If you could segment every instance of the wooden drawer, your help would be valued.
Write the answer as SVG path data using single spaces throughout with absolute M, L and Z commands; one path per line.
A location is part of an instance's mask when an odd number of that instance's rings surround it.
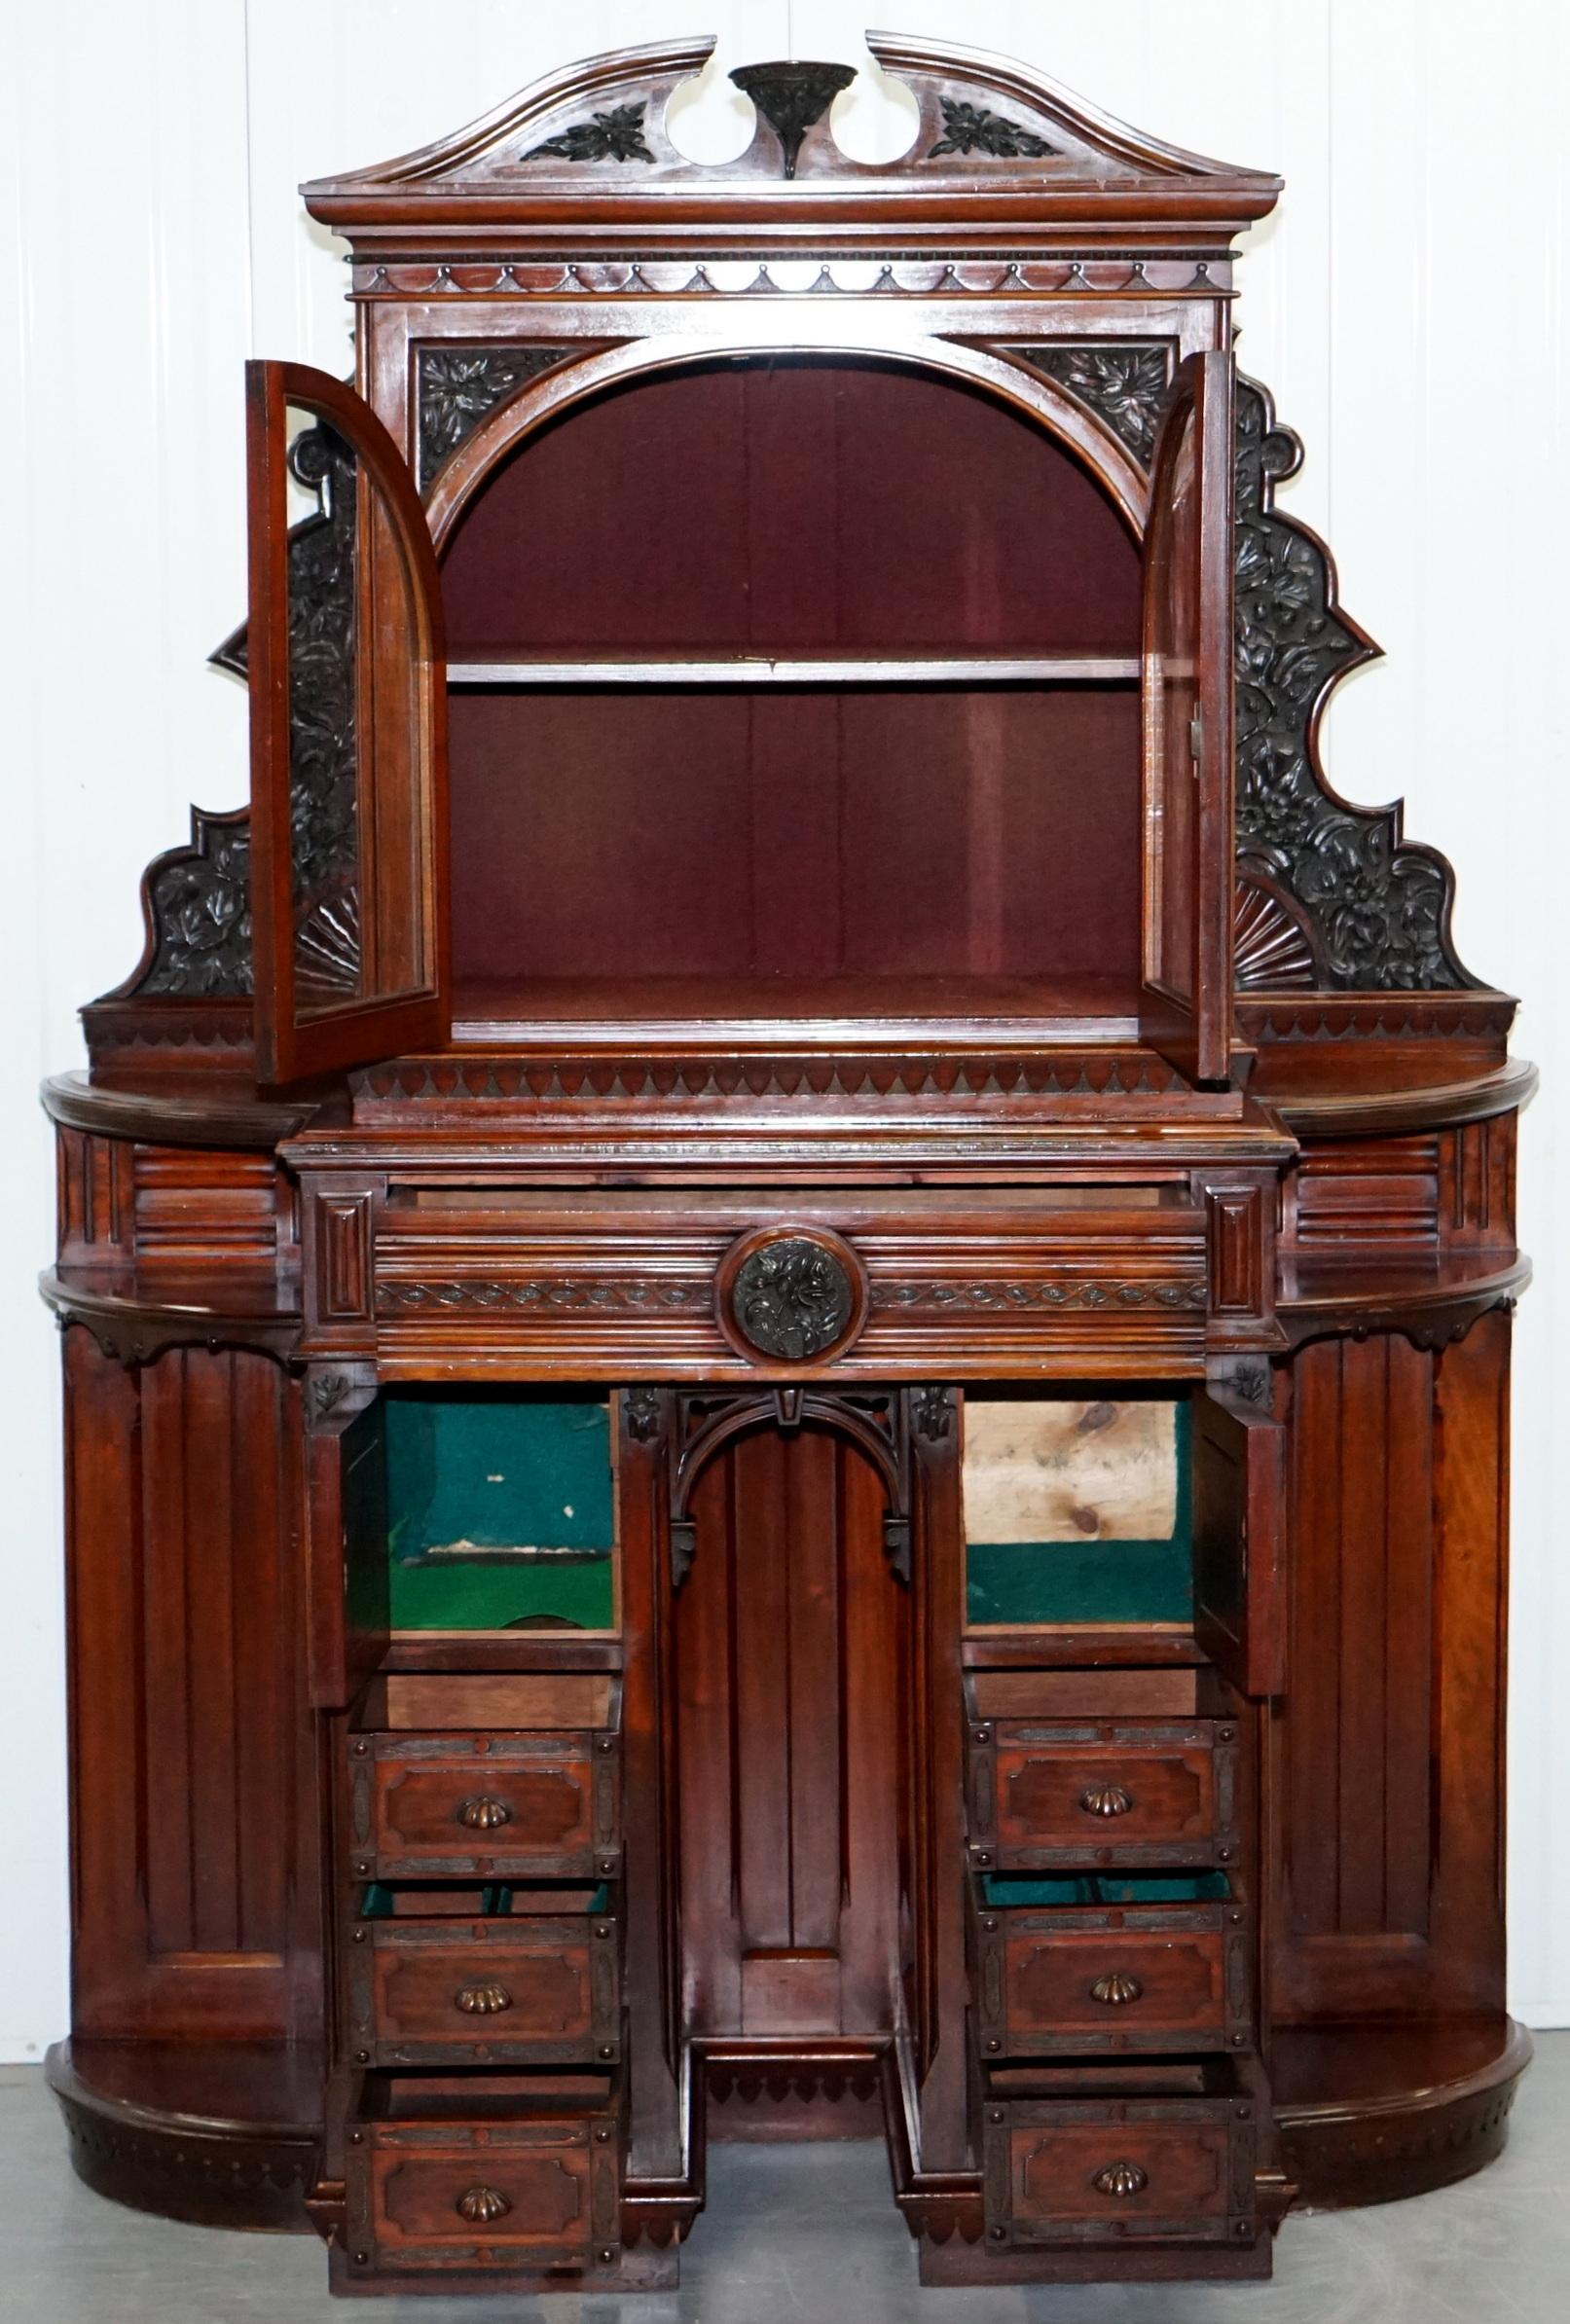
M 1249 2047 L 1252 1982 L 1248 1914 L 1236 1902 L 1062 1907 L 1003 1906 L 978 1895 L 971 1902 L 973 1983 L 977 2037 L 983 2060 L 1134 2052 L 1174 2054 Z
M 621 2256 L 619 2132 L 613 2115 L 562 2115 L 522 2122 L 406 2124 L 374 2123 L 350 2130 L 346 2178 L 346 2250 L 349 2283 L 383 2272 L 556 2272 L 590 2275 L 618 2268 Z
M 1236 1727 L 1228 1723 L 1198 1720 L 1171 1724 L 979 1722 L 969 1725 L 969 1850 L 977 1870 L 1224 1866 L 1238 1862 Z
M 750 1202 L 724 1190 L 608 1190 L 568 1201 L 547 1189 L 395 1179 L 378 1205 L 363 1264 L 353 1271 L 383 1369 L 391 1377 L 428 1372 L 432 1356 L 481 1338 L 496 1360 L 592 1378 L 723 1379 L 815 1373 L 879 1381 L 990 1377 L 1025 1362 L 1035 1377 L 1114 1371 L 1124 1378 L 1196 1376 L 1203 1370 L 1208 1296 L 1208 1216 L 1175 1168 L 1159 1168 L 1147 1178 L 1067 1189 L 882 1189 Z M 793 1324 L 788 1301 L 765 1329 L 742 1292 L 747 1253 L 760 1236 L 815 1247 L 833 1296 Z M 312 1328 L 318 1335 L 348 1327 L 330 1287 L 347 1270 L 333 1260 L 327 1215 L 335 1198 L 325 1178 L 305 1205 L 322 1223 L 308 1235 Z
M 614 2064 L 620 2053 L 620 1984 L 616 1921 L 604 1914 L 458 1922 L 358 1921 L 348 1947 L 347 2046 L 356 2065 L 385 2066 L 451 2063 L 537 2064 L 577 2063 Z
M 385 1734 L 353 1736 L 348 1745 L 349 1845 L 354 1877 L 379 1880 L 612 1877 L 620 1869 L 619 1744 L 613 1735 L 589 1731 L 493 1736 Z
M 1251 2241 L 1256 2234 L 1255 2189 L 1257 2127 L 1253 2101 L 1235 2097 L 988 2101 L 983 2108 L 984 2208 L 989 2240 L 996 2244 L 1199 2243 Z

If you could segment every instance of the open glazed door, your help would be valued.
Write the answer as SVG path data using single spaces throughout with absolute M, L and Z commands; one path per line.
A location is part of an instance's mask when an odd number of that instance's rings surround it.
M 1233 539 L 1232 535 L 1233 364 L 1229 352 L 1208 352 L 1187 357 L 1177 374 L 1155 451 L 1145 552 L 1143 650 L 1144 946 L 1141 1034 L 1193 1082 L 1223 1083 L 1227 1079 L 1231 1016 L 1233 842 Z
M 252 778 L 251 890 L 258 1075 L 272 1085 L 375 1061 L 404 1048 L 441 1046 L 447 1037 L 445 848 L 445 659 L 437 565 L 419 496 L 390 436 L 357 394 L 316 371 L 288 363 L 248 364 L 249 672 Z M 289 528 L 289 475 L 320 503 L 318 513 Z
M 1220 1388 L 1194 1396 L 1192 1412 L 1194 1625 L 1197 1642 L 1240 1692 L 1260 1699 L 1283 1692 L 1286 1674 L 1286 1431 L 1266 1412 Z

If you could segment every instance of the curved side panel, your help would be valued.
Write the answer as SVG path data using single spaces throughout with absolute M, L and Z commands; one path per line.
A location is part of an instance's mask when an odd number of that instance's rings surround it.
M 315 1741 L 304 1695 L 303 1613 L 297 1552 L 299 1385 L 269 1353 L 241 1347 L 170 1346 L 145 1364 L 116 1361 L 87 1329 L 64 1334 L 73 1865 L 73 2028 L 77 2037 L 123 2044 L 310 2044 L 321 2035 L 321 1979 Z

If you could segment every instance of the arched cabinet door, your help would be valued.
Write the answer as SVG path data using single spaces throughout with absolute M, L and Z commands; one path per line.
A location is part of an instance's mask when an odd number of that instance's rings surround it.
M 1193 1081 L 1221 1083 L 1228 1078 L 1231 1012 L 1233 658 L 1233 363 L 1229 352 L 1190 355 L 1177 373 L 1155 452 L 1145 553 L 1143 653 L 1144 960 L 1141 1003 L 1141 1034 Z
M 247 365 L 253 954 L 258 1074 L 268 1084 L 287 1083 L 418 1047 L 439 1046 L 447 1039 L 445 649 L 435 555 L 414 482 L 385 428 L 357 394 L 317 371 L 289 363 Z M 290 529 L 290 477 L 319 507 Z

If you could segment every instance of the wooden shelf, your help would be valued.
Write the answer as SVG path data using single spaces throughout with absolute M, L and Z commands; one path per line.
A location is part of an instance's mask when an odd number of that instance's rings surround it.
M 1139 680 L 1139 656 L 1079 652 L 1036 654 L 962 653 L 928 655 L 827 651 L 777 656 L 736 654 L 706 657 L 647 653 L 622 656 L 452 658 L 446 668 L 450 687 L 543 686 L 567 687 L 670 685 L 682 687 L 844 685 L 1124 684 Z

